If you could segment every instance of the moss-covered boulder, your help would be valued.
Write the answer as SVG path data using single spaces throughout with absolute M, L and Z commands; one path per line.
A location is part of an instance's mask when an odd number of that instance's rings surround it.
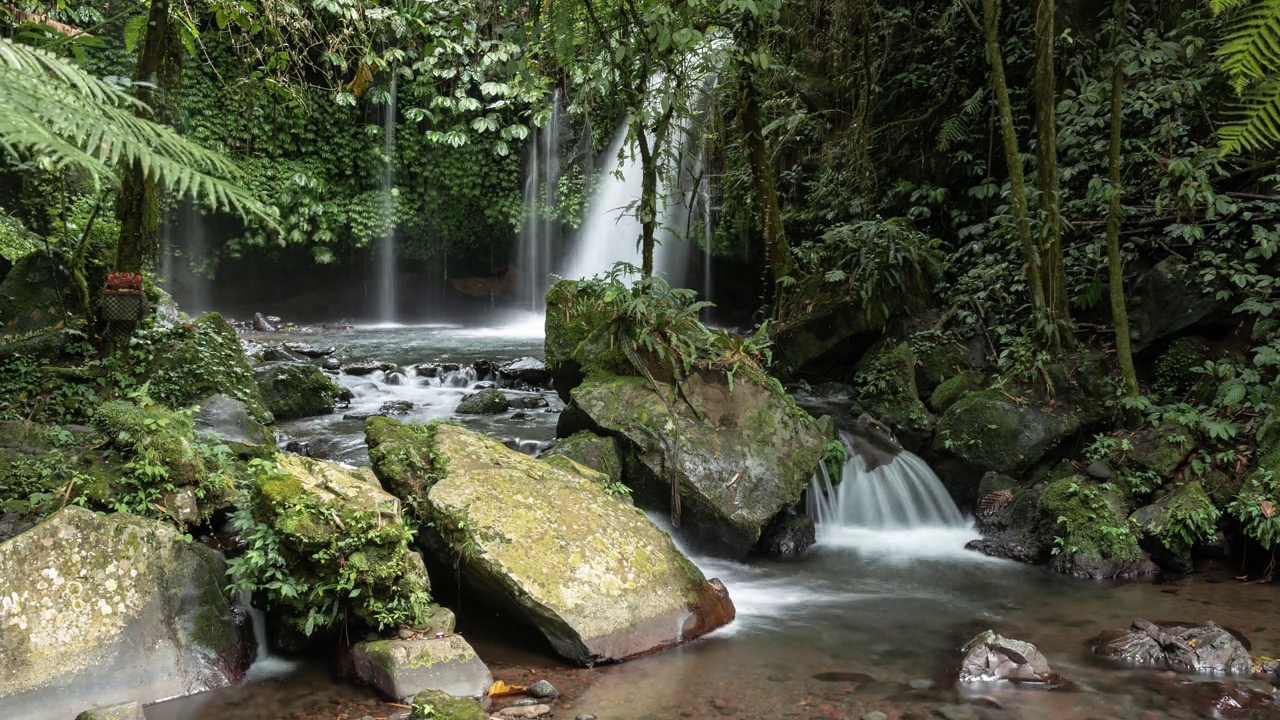
M 149 379 L 151 396 L 172 408 L 189 407 L 213 395 L 221 394 L 243 402 L 253 420 L 265 424 L 272 422 L 272 417 L 236 333 L 218 313 L 207 313 L 191 323 L 181 323 L 154 331 L 150 338 L 154 356 L 145 374 Z
M 938 384 L 929 397 L 928 404 L 935 412 L 943 413 L 967 394 L 983 389 L 985 382 L 985 377 L 978 371 L 968 370 Z
M 249 490 L 248 511 L 236 520 L 243 536 L 271 539 L 278 552 L 264 563 L 242 561 L 237 567 L 250 575 L 244 581 L 257 586 L 270 608 L 294 628 L 308 634 L 349 614 L 351 618 L 375 629 L 397 624 L 416 625 L 425 621 L 430 611 L 429 581 L 421 557 L 409 548 L 412 533 L 402 519 L 400 500 L 384 491 L 369 469 L 354 469 L 290 454 L 281 456 L 274 467 L 261 464 Z M 285 575 L 287 588 L 271 582 L 279 574 Z
M 564 457 L 593 470 L 607 477 L 609 483 L 617 483 L 622 481 L 622 458 L 620 446 L 616 438 L 597 435 L 588 431 L 580 431 L 567 438 L 557 441 L 555 445 L 543 453 L 541 458 L 552 463 L 556 457 Z
M 1199 283 L 1183 261 L 1170 256 L 1137 278 L 1130 295 L 1128 311 L 1133 352 L 1139 352 L 1163 339 L 1182 333 L 1189 328 L 1219 325 L 1230 326 L 1230 307 L 1214 297 L 1203 284 Z
M 67 343 L 77 339 L 66 331 L 72 329 L 81 330 L 83 311 L 73 280 L 65 270 L 60 251 L 54 250 L 55 263 L 45 251 L 35 252 L 18 259 L 11 270 L 0 281 L 0 359 L 15 353 L 51 357 L 57 355 Z
M 465 397 L 456 408 L 455 412 L 462 414 L 495 414 L 505 412 L 509 406 L 509 400 L 503 392 L 495 388 L 488 388 Z
M 435 424 L 415 433 L 395 433 L 390 419 L 378 422 L 379 452 L 371 455 L 376 473 L 391 487 L 423 486 L 426 495 L 415 502 L 423 524 L 418 538 L 439 560 L 458 567 L 464 585 L 505 614 L 538 628 L 563 657 L 582 664 L 622 660 L 689 641 L 729 622 L 735 614 L 726 592 L 717 581 L 709 581 L 676 549 L 670 538 L 627 502 L 603 491 L 604 478 L 583 467 L 572 473 L 511 450 L 495 440 L 451 424 Z
M 1050 566 L 1062 573 L 1098 579 L 1139 576 L 1154 573 L 1156 568 L 1139 547 L 1137 534 L 1128 522 L 1128 511 L 1117 493 L 1105 486 L 1099 486 L 1083 476 L 1074 476 L 1050 482 L 1039 498 L 1040 532 L 1046 546 L 1052 547 L 1053 559 Z
M 224 595 L 225 562 L 209 548 L 184 540 L 173 526 L 125 514 L 101 516 L 71 505 L 30 531 L 0 545 L 0 704 L 7 716 L 25 718 L 71 718 L 91 699 L 105 705 L 136 700 L 146 703 L 186 695 L 237 682 L 247 668 L 252 650 Z
M 468 643 L 459 635 L 451 634 L 443 637 L 431 637 L 378 640 L 358 643 L 352 650 L 352 664 L 357 678 L 377 688 L 387 696 L 394 699 L 408 698 L 424 691 L 440 691 L 451 696 L 476 698 L 483 697 L 494 680 L 488 669 Z
M 274 435 L 269 428 L 251 417 L 248 407 L 244 402 L 219 393 L 199 401 L 199 409 L 193 417 L 195 434 L 204 442 L 227 445 L 235 454 L 248 457 L 269 457 L 277 451 Z
M 341 393 L 341 387 L 316 366 L 305 362 L 272 362 L 253 367 L 253 375 L 266 406 L 277 420 L 283 420 L 327 414 L 333 412 L 336 400 Z
M 488 720 L 488 715 L 484 711 L 479 701 L 470 698 L 454 697 L 441 691 L 426 691 L 413 697 L 410 716 L 411 720 Z
M 1130 517 L 1130 521 L 1142 534 L 1141 544 L 1159 566 L 1172 572 L 1190 573 L 1193 569 L 1191 552 L 1197 544 L 1213 537 L 1220 513 L 1200 482 L 1185 482 L 1151 504 L 1137 509 Z
M 952 405 L 939 419 L 933 450 L 954 455 L 976 470 L 983 472 L 991 470 L 1002 473 L 1017 474 L 1036 464 L 1063 441 L 1081 429 L 1081 422 L 1075 415 L 1052 411 L 1022 403 L 995 389 L 970 393 Z
M 597 331 L 610 321 L 603 311 L 598 287 L 571 280 L 564 280 L 553 285 L 546 294 L 545 331 L 545 367 L 559 396 L 566 404 L 570 398 L 569 392 L 585 378 L 587 371 L 593 369 L 604 372 L 628 372 L 630 364 L 620 348 L 609 343 Z
M 907 341 L 895 344 L 883 343 L 868 351 L 855 368 L 853 385 L 857 393 L 853 400 L 852 413 L 867 414 L 888 426 L 908 448 L 919 449 L 932 433 L 935 419 L 922 402 L 917 392 L 915 377 L 916 359 Z
M 823 455 L 827 442 L 816 422 L 785 395 L 773 388 L 738 377 L 731 388 L 721 375 L 695 371 L 676 388 L 664 384 L 665 401 L 644 378 L 592 374 L 572 393 L 573 405 L 581 409 L 601 431 L 622 440 L 626 462 L 624 477 L 642 505 L 670 509 L 674 474 L 679 491 L 682 528 L 704 550 L 737 557 L 747 554 L 773 516 L 798 502 Z
M 1176 423 L 1168 422 L 1157 425 L 1145 427 L 1132 434 L 1129 438 L 1130 449 L 1123 453 L 1123 457 L 1117 459 L 1133 469 L 1141 471 L 1152 471 L 1162 480 L 1171 477 L 1175 471 L 1186 459 L 1194 446 L 1187 430 Z

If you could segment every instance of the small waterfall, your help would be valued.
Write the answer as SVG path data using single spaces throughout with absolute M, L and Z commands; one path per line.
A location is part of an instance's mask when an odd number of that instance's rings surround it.
M 965 528 L 967 523 L 939 479 L 922 459 L 903 449 L 893 460 L 868 471 L 866 462 L 860 455 L 852 454 L 842 467 L 840 483 L 834 486 L 824 463 L 820 466 L 809 487 L 807 510 L 817 523 L 820 541 L 824 529 L 855 528 L 879 530 L 899 530 L 928 527 Z
M 391 323 L 396 320 L 396 241 L 394 212 L 396 199 L 393 185 L 396 142 L 397 77 L 394 68 L 391 74 L 389 94 L 383 117 L 385 159 L 382 188 L 384 198 L 383 215 L 383 233 L 378 246 L 377 299 L 377 316 L 380 322 Z
M 244 678 L 244 682 L 260 681 L 283 676 L 292 672 L 296 667 L 296 663 L 271 654 L 267 637 L 265 617 L 262 611 L 252 605 L 251 594 L 247 589 L 239 592 L 238 602 L 247 612 L 250 619 L 256 643 L 256 653 L 253 661 Z
M 526 153 L 526 177 L 523 194 L 524 220 L 521 232 L 518 261 L 520 266 L 522 303 L 527 298 L 531 310 L 541 312 L 552 268 L 552 249 L 555 245 L 558 226 L 556 210 L 560 169 L 559 150 L 561 90 L 556 89 L 553 95 L 551 114 L 547 124 L 535 131 Z
M 206 273 L 209 262 L 209 250 L 204 217 L 195 203 L 189 200 L 183 200 L 174 214 L 166 218 L 161 231 L 161 276 L 163 286 L 183 310 L 194 316 L 210 309 L 210 281 Z

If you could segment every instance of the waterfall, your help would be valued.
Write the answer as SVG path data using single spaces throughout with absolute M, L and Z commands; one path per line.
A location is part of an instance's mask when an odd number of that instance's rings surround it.
M 521 305 L 526 299 L 532 311 L 541 311 L 552 267 L 552 249 L 555 245 L 558 226 L 555 210 L 557 201 L 560 166 L 559 160 L 561 91 L 556 89 L 553 96 L 551 114 L 547 124 L 535 131 L 526 153 L 526 176 L 523 193 L 524 221 L 520 236 L 518 261 L 520 273 Z
M 180 203 L 175 215 L 166 218 L 161 231 L 161 276 L 163 286 L 183 310 L 194 316 L 211 309 L 209 296 L 210 282 L 206 274 L 209 251 L 203 215 L 193 201 L 185 200 Z
M 894 530 L 930 527 L 963 528 L 967 523 L 937 476 L 921 458 L 902 449 L 893 460 L 868 470 L 863 456 L 852 453 L 843 465 L 839 484 L 833 484 L 824 462 L 810 482 L 806 509 L 818 527 L 820 541 L 824 529 L 841 528 L 856 528 Z
M 377 299 L 377 316 L 380 322 L 391 323 L 396 320 L 396 244 L 394 212 L 395 208 L 394 175 L 396 129 L 397 77 L 393 68 L 391 76 L 388 100 L 383 117 L 385 159 L 382 186 L 384 200 L 383 211 L 383 233 L 378 246 Z
M 245 683 L 283 676 L 295 670 L 296 663 L 271 654 L 268 642 L 264 613 L 251 604 L 251 593 L 247 590 L 242 590 L 238 597 L 238 602 L 245 610 L 249 616 L 256 644 L 256 653 L 253 661 L 245 676 Z

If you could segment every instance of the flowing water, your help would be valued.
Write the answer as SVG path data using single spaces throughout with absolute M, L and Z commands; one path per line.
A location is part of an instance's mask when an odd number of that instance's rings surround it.
M 524 220 L 519 239 L 518 265 L 521 272 L 520 279 L 521 305 L 527 300 L 527 307 L 533 311 L 541 310 L 548 287 L 558 237 L 559 222 L 555 219 L 559 193 L 560 161 L 559 153 L 560 130 L 561 91 L 557 88 L 552 95 L 551 113 L 547 124 L 535 130 L 526 152 L 525 182 L 523 194 Z
M 547 677 L 567 694 L 554 708 L 562 719 L 589 712 L 604 720 L 860 718 L 877 710 L 892 718 L 933 717 L 940 708 L 954 718 L 1071 720 L 1235 717 L 1189 700 L 1213 688 L 1202 678 L 1116 667 L 1091 656 L 1088 643 L 1103 630 L 1127 626 L 1137 616 L 1157 621 L 1215 621 L 1249 636 L 1255 655 L 1280 655 L 1280 627 L 1275 587 L 1237 583 L 1224 566 L 1204 565 L 1195 575 L 1156 582 L 1101 583 L 1076 580 L 1035 567 L 986 557 L 963 548 L 977 533 L 938 490 L 938 480 L 917 457 L 904 455 L 870 473 L 856 456 L 846 464 L 839 485 L 818 477 L 811 492 L 823 494 L 817 544 L 803 560 L 734 562 L 693 557 L 707 576 L 723 580 L 738 611 L 733 624 L 681 648 L 614 666 L 573 670 L 481 609 L 461 605 L 460 628 L 499 677 L 511 682 Z M 370 690 L 339 682 L 315 660 L 300 663 L 288 681 L 256 683 L 148 708 L 149 719 L 199 718 L 239 720 L 382 717 L 393 711 Z M 540 336 L 530 320 L 521 336 L 519 323 L 480 328 L 437 326 L 354 330 L 341 340 L 351 355 L 407 364 L 539 355 Z M 957 688 L 954 679 L 963 643 L 987 628 L 1036 644 L 1069 684 L 1055 691 L 1001 684 Z M 551 438 L 554 413 L 537 425 L 507 419 L 463 420 L 506 437 Z M 417 399 L 463 392 L 461 388 L 396 384 L 382 378 L 368 406 L 385 396 Z M 362 425 L 320 420 L 323 430 L 358 445 Z M 420 416 L 448 412 L 444 402 Z M 1248 717 L 1273 717 L 1265 710 Z
M 383 113 L 384 164 L 381 188 L 383 195 L 382 220 L 384 229 L 378 244 L 378 270 L 375 285 L 378 289 L 376 315 L 380 322 L 392 323 L 397 319 L 396 297 L 396 269 L 397 265 L 396 232 L 394 222 L 395 205 L 394 172 L 396 141 L 397 73 L 392 69 L 387 103 Z

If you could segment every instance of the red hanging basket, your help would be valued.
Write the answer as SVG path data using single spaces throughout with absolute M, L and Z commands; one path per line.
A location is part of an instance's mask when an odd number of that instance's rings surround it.
M 109 273 L 103 293 L 102 319 L 108 322 L 140 322 L 145 316 L 147 307 L 143 289 L 142 277 L 139 273 L 125 272 Z

